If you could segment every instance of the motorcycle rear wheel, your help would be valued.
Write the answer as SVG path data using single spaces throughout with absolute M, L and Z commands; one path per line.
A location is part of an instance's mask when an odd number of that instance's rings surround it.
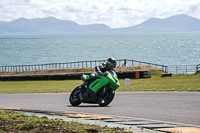
M 79 94 L 81 93 L 81 89 L 80 91 L 79 87 L 76 87 L 71 93 L 69 99 L 71 105 L 74 106 L 79 106 L 77 105 L 81 104 L 81 99 L 80 101 Z
M 115 90 L 114 90 L 110 88 L 107 94 L 103 94 L 103 93 L 99 95 L 98 102 L 99 106 L 108 106 L 106 105 L 110 104 L 113 99 L 115 95 Z

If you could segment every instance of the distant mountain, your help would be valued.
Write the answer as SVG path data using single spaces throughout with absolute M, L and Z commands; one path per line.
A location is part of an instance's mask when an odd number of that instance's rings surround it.
M 10 22 L 0 22 L 0 31 L 1 35 L 3 33 L 7 34 L 12 33 L 17 34 L 21 33 L 34 34 L 52 34 L 69 33 L 67 34 L 74 33 L 72 34 L 79 33 L 103 33 L 107 31 L 111 30 L 109 27 L 103 24 L 99 24 L 85 25 L 83 26 L 71 21 L 62 20 L 58 20 L 58 19 L 51 17 L 47 17 L 49 18 L 41 18 L 43 19 L 38 18 L 34 19 L 30 19 L 20 18 Z
M 157 33 L 174 32 L 200 32 L 200 20 L 186 15 L 180 14 L 182 15 L 178 15 L 167 18 L 166 19 L 152 18 L 138 25 L 126 28 L 124 28 L 116 29 L 116 32 L 121 33 Z
M 13 21 L 9 22 L 0 21 L 0 34 L 64 34 L 107 34 L 111 33 L 118 34 L 123 34 L 144 33 L 156 33 L 177 32 L 200 32 L 200 20 L 183 14 L 180 15 L 172 16 L 168 18 L 164 19 L 154 18 L 149 19 L 142 23 L 131 27 L 124 28 L 112 29 L 109 27 L 103 24 L 102 24 L 80 25 L 74 22 L 70 21 L 63 20 L 59 20 L 53 17 L 43 18 L 30 19 L 20 18 Z

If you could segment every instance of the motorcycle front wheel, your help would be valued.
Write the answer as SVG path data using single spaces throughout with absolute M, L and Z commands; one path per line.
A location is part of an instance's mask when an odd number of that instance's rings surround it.
M 71 105 L 74 106 L 79 106 L 77 105 L 81 104 L 81 99 L 80 101 L 79 94 L 81 93 L 81 89 L 80 91 L 79 87 L 76 87 L 71 93 L 69 99 Z
M 113 99 L 115 95 L 115 90 L 114 90 L 110 88 L 108 92 L 106 94 L 102 93 L 99 95 L 98 102 L 99 106 L 106 106 L 111 103 L 111 102 Z

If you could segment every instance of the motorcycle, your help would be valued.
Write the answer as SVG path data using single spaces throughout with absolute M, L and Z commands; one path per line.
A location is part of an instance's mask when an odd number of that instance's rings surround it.
M 84 75 L 82 76 L 83 84 L 75 88 L 71 93 L 69 99 L 71 105 L 73 106 L 77 106 L 82 103 L 90 103 L 97 104 L 100 106 L 106 106 L 111 103 L 115 95 L 115 91 L 120 85 L 119 80 L 118 82 L 117 74 L 112 70 L 108 71 L 106 71 L 104 76 L 99 75 L 96 73 L 95 73 L 96 75 L 94 79 L 92 77 L 91 79 L 89 75 Z

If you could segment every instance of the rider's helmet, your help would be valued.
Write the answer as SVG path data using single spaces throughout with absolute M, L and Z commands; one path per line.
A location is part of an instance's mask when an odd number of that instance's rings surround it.
M 108 58 L 106 62 L 106 66 L 110 69 L 112 70 L 113 68 L 114 70 L 117 64 L 116 60 L 115 59 L 111 57 L 112 58 Z

